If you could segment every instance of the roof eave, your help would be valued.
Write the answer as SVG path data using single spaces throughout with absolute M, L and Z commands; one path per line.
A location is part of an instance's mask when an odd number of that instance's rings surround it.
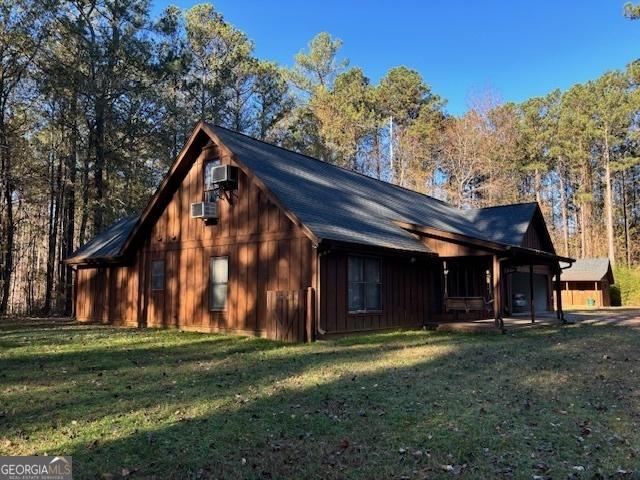
M 395 221 L 394 223 L 403 229 L 447 240 L 451 240 L 487 249 L 493 251 L 504 251 L 508 245 L 477 238 L 455 232 L 448 231 L 432 227 L 425 226 L 402 221 Z
M 437 258 L 439 255 L 435 252 L 428 251 L 425 245 L 425 250 L 413 250 L 381 245 L 375 245 L 353 242 L 349 242 L 341 240 L 324 239 L 317 245 L 318 250 L 323 251 L 334 249 L 343 249 L 348 250 L 361 249 L 367 249 L 379 251 L 394 255 L 413 256 L 419 256 L 433 258 Z
M 462 234 L 438 229 L 434 227 L 423 226 L 400 221 L 394 222 L 403 228 L 448 240 L 453 240 L 487 249 L 491 251 L 523 253 L 545 258 L 560 262 L 571 263 L 575 262 L 575 259 L 558 255 L 555 253 L 513 245 L 479 239 Z
M 558 255 L 555 253 L 524 247 L 517 246 L 513 246 L 509 245 L 506 250 L 511 251 L 534 255 L 536 256 L 545 257 L 555 261 L 573 264 L 576 260 L 572 258 Z
M 125 261 L 125 257 L 121 255 L 116 256 L 102 257 L 72 257 L 62 260 L 62 264 L 63 263 L 69 266 L 90 266 L 111 265 L 115 265 L 123 263 Z

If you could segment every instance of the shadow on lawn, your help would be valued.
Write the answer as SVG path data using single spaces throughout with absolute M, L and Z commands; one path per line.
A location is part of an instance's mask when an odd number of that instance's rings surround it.
M 166 478 L 418 478 L 446 475 L 441 465 L 448 465 L 463 477 L 525 477 L 541 473 L 565 479 L 575 465 L 586 465 L 590 477 L 600 468 L 606 474 L 614 472 L 633 448 L 634 442 L 609 444 L 606 437 L 620 432 L 620 421 L 637 421 L 638 405 L 619 392 L 634 385 L 622 373 L 640 342 L 640 333 L 619 328 L 574 327 L 569 329 L 543 329 L 504 337 L 412 332 L 367 335 L 307 346 L 286 346 L 272 341 L 184 333 L 180 344 L 167 348 L 158 345 L 163 332 L 144 335 L 138 342 L 82 351 L 24 355 L 3 364 L 10 371 L 42 365 L 44 370 L 75 366 L 74 377 L 77 382 L 90 381 L 100 371 L 118 382 L 106 391 L 77 389 L 78 395 L 53 405 L 18 405 L 13 424 L 34 428 L 49 413 L 59 425 L 67 425 L 74 419 L 112 417 L 115 425 L 131 411 L 159 406 L 186 412 L 195 404 L 204 411 L 195 415 L 177 415 L 173 423 L 162 425 L 146 424 L 115 439 L 96 438 L 69 442 L 76 478 L 93 478 L 105 472 L 120 473 L 122 468 L 136 471 L 132 476 Z M 612 359 L 602 360 L 613 344 L 617 350 Z M 7 384 L 16 380 L 12 375 L 0 379 Z M 21 393 L 16 391 L 11 401 L 19 403 Z M 540 463 L 549 465 L 549 472 L 540 472 Z M 576 441 L 589 428 L 590 438 Z
M 301 345 L 289 345 L 251 337 L 235 337 L 155 331 L 146 336 L 134 330 L 115 329 L 111 332 L 102 329 L 101 334 L 136 335 L 143 337 L 125 344 L 117 343 L 112 347 L 89 348 L 85 350 L 16 355 L 2 362 L 4 372 L 16 372 L 12 375 L 0 374 L 0 387 L 16 383 L 36 388 L 44 385 L 49 400 L 40 402 L 21 402 L 24 391 L 5 392 L 5 399 L 16 404 L 13 410 L 14 423 L 22 429 L 33 427 L 50 418 L 61 426 L 88 414 L 92 419 L 117 412 L 156 405 L 160 396 L 170 396 L 182 389 L 188 389 L 190 402 L 223 396 L 232 397 L 257 384 L 268 385 L 294 375 L 302 375 L 307 368 L 328 368 L 338 362 L 343 366 L 356 365 L 363 359 L 371 357 L 373 351 L 377 355 L 419 346 L 427 343 L 431 346 L 450 343 L 450 338 L 446 337 L 425 339 L 419 336 L 413 338 L 404 333 L 344 339 L 318 350 Z M 156 345 L 163 335 L 176 335 L 182 343 L 169 347 Z M 197 370 L 194 381 L 193 375 L 181 378 L 179 370 L 192 367 Z M 49 336 L 54 344 L 58 344 L 58 338 L 69 334 L 52 331 Z M 164 404 L 174 403 L 176 408 L 184 407 L 182 400 L 165 399 Z M 85 397 L 76 393 L 90 386 L 89 396 Z M 201 365 L 214 364 L 214 370 L 205 370 Z M 83 329 L 74 332 L 74 336 L 81 338 Z M 242 358 L 242 363 L 235 362 L 235 358 Z

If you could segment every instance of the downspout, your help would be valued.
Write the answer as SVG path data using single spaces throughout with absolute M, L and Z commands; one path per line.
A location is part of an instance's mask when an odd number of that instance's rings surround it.
M 561 267 L 558 261 L 559 270 L 557 274 L 559 287 L 556 289 L 556 293 L 559 297 L 559 314 L 562 325 L 563 324 L 567 323 L 564 314 L 564 310 L 562 306 L 562 301 L 561 294 L 562 296 L 561 281 L 561 275 L 562 271 L 571 267 L 573 263 L 571 262 L 565 267 Z
M 322 251 L 320 249 L 320 243 L 313 245 L 313 248 L 317 250 L 316 259 L 316 293 L 315 297 L 316 299 L 316 303 L 315 307 L 316 313 L 315 325 L 316 337 L 319 335 L 325 335 L 326 331 L 322 329 L 321 324 L 321 295 L 322 293 L 320 288 L 321 282 L 321 258 L 330 252 L 330 249 Z
M 71 265 L 72 278 L 71 282 L 72 294 L 72 303 L 71 310 L 70 314 L 72 319 L 77 320 L 76 317 L 77 292 L 77 284 L 78 270 L 77 266 Z
M 500 281 L 499 293 L 502 301 L 502 305 L 497 305 L 497 300 L 495 297 L 495 292 L 493 292 L 494 311 L 494 315 L 497 316 L 498 325 L 502 332 L 505 333 L 504 326 L 504 322 L 502 317 L 503 313 L 503 308 L 498 307 L 504 307 L 505 299 L 503 294 L 508 293 L 505 291 L 504 284 L 502 278 L 502 263 L 511 257 L 505 257 L 499 258 L 496 253 L 496 259 L 498 263 Z M 493 272 L 494 277 L 496 272 Z M 505 279 L 506 281 L 506 274 Z

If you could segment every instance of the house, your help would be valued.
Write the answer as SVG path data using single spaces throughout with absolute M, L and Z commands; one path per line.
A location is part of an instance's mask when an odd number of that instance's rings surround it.
M 504 314 L 513 312 L 512 296 L 521 289 L 528 299 L 526 311 L 534 321 L 536 312 L 553 309 L 552 277 L 560 278 L 560 261 L 572 261 L 556 254 L 537 203 L 528 203 L 462 211 L 431 197 L 302 155 L 223 128 L 200 122 L 141 215 L 119 221 L 79 248 L 67 261 L 75 270 L 75 315 L 78 320 L 130 326 L 167 327 L 209 332 L 232 332 L 295 341 L 310 340 L 328 335 L 401 327 L 415 327 L 452 320 L 494 318 L 499 325 Z M 561 302 L 555 308 L 560 319 Z
M 560 282 L 561 294 L 563 304 L 568 306 L 581 307 L 591 306 L 606 307 L 611 306 L 610 286 L 614 283 L 614 278 L 609 259 L 607 258 L 588 258 L 576 260 L 572 267 L 562 271 Z

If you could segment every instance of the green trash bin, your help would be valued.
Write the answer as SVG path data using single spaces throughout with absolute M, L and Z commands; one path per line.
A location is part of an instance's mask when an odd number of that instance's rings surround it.
M 591 307 L 595 306 L 596 304 L 596 303 L 595 299 L 591 298 L 588 298 L 587 301 L 587 305 Z

